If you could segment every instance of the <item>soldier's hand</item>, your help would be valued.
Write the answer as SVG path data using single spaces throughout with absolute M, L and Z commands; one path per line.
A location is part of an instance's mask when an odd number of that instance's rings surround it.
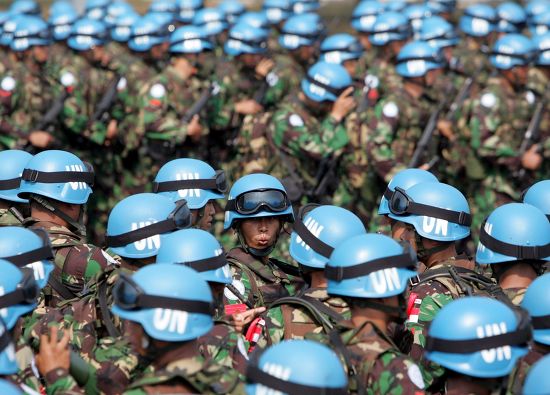
M 190 122 L 188 123 L 187 130 L 187 134 L 190 139 L 195 142 L 196 142 L 201 139 L 202 131 L 202 126 L 200 123 L 200 119 L 199 115 L 194 115 Z
M 452 124 L 449 120 L 443 119 L 441 119 L 437 121 L 437 128 L 440 134 L 446 138 L 450 141 L 454 141 L 455 137 L 455 135 L 453 131 Z
M 266 77 L 273 68 L 275 64 L 273 60 L 268 58 L 263 58 L 258 64 L 255 68 L 255 71 L 258 76 L 264 79 L 266 78 Z
M 337 122 L 341 122 L 341 121 L 356 105 L 355 99 L 352 95 L 354 88 L 349 86 L 337 99 L 334 103 L 330 114 Z
M 535 144 L 528 149 L 523 155 L 521 159 L 521 163 L 524 168 L 528 170 L 533 170 L 531 171 L 537 170 L 541 166 L 543 159 L 541 155 L 538 151 L 539 145 Z
M 259 314 L 263 313 L 266 309 L 265 307 L 258 307 L 260 308 L 251 309 L 244 312 L 234 314 L 229 317 L 235 327 L 236 331 L 240 332 L 242 333 L 245 327 L 256 318 Z
M 70 330 L 65 330 L 62 338 L 58 340 L 58 330 L 57 326 L 52 326 L 50 329 L 50 334 L 45 334 L 40 336 L 40 343 L 39 352 L 36 356 L 36 365 L 40 373 L 44 376 L 50 371 L 61 368 L 68 371 L 70 366 L 70 350 L 68 346 L 70 338 Z
M 111 119 L 108 125 L 106 133 L 106 140 L 111 140 L 116 137 L 116 136 L 118 133 L 118 124 L 116 120 L 115 119 Z
M 235 106 L 235 111 L 240 114 L 249 115 L 254 115 L 262 111 L 263 107 L 253 99 L 246 99 L 248 100 L 243 100 L 236 103 Z
M 50 133 L 43 131 L 35 131 L 31 132 L 28 138 L 30 143 L 34 146 L 40 148 L 46 148 L 51 144 L 54 139 L 53 137 Z

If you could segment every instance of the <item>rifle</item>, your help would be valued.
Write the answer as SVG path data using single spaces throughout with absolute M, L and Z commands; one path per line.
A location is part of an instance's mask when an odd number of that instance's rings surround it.
M 319 201 L 321 197 L 326 195 L 327 191 L 329 188 L 330 184 L 336 180 L 336 169 L 339 162 L 340 156 L 333 155 L 325 158 L 321 161 L 318 172 L 316 177 L 317 181 L 317 186 L 312 190 L 311 196 L 314 201 Z
M 216 83 L 212 83 L 208 88 L 204 89 L 201 95 L 193 105 L 189 108 L 181 119 L 181 123 L 185 124 L 189 123 L 195 115 L 199 114 L 206 105 L 212 96 L 214 96 L 219 92 L 219 87 Z
M 119 83 L 123 76 L 118 73 L 112 80 L 105 91 L 94 112 L 92 116 L 88 122 L 88 127 L 90 127 L 96 122 L 103 118 L 107 114 L 108 114 L 114 101 L 115 101 L 117 93 L 117 87 Z
M 437 126 L 437 122 L 441 113 L 448 103 L 447 101 L 442 101 L 430 116 L 430 117 L 417 144 L 417 146 L 409 163 L 409 168 L 415 168 L 419 166 L 423 155 L 427 148 Z M 448 121 L 454 120 L 456 113 L 462 106 L 469 93 L 474 81 L 472 77 L 468 77 L 454 98 L 444 119 Z
M 522 157 L 527 151 L 530 148 L 540 140 L 540 124 L 543 116 L 546 109 L 547 94 L 549 88 L 547 88 L 545 92 L 537 104 L 532 117 L 527 128 L 525 132 L 524 137 L 519 149 L 518 153 L 518 157 Z M 525 181 L 527 173 L 525 168 L 521 168 L 515 175 L 517 179 L 521 182 Z
M 264 80 L 262 80 L 261 84 L 255 93 L 253 97 L 253 101 L 254 100 L 259 104 L 263 106 L 264 106 L 264 103 L 267 92 L 269 88 L 269 84 L 265 78 Z
M 33 130 L 43 130 L 47 129 L 50 125 L 54 123 L 61 112 L 63 110 L 64 104 L 69 95 L 67 89 L 64 89 L 62 93 L 57 97 L 53 103 L 52 107 L 48 110 L 36 125 Z

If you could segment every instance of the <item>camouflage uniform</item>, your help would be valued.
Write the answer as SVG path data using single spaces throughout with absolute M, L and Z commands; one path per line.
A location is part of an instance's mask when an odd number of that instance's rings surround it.
M 467 37 L 459 42 L 457 46 L 453 47 L 452 52 L 451 67 L 459 73 L 468 76 L 475 76 L 477 85 L 484 88 L 489 78 L 493 73 L 493 69 L 488 56 L 481 52 L 481 48 L 477 42 L 478 38 Z
M 283 340 L 296 339 L 303 339 L 307 333 L 321 333 L 333 328 L 325 328 L 319 320 L 306 308 L 295 303 L 286 302 L 270 308 L 265 315 L 266 325 L 264 329 L 264 335 L 257 344 L 262 348 L 267 345 L 276 344 Z M 334 316 L 339 318 L 336 320 L 319 309 L 317 313 L 325 317 L 329 322 L 345 320 L 350 319 L 349 309 L 347 305 L 341 298 L 329 296 L 325 288 L 310 288 L 297 294 L 295 299 L 304 299 L 303 297 L 316 300 L 334 312 Z
M 22 225 L 20 220 L 13 214 L 9 211 L 9 209 L 0 208 L 0 227 L 7 226 L 20 226 Z
M 504 293 L 512 303 L 512 304 L 519 307 L 525 295 L 527 288 L 509 288 L 507 289 L 503 289 Z
M 530 185 L 537 180 L 548 179 L 550 172 L 550 139 L 548 139 L 548 135 L 550 128 L 550 111 L 547 109 L 543 113 L 539 129 L 540 137 L 538 143 L 542 146 L 539 150 L 544 159 L 540 168 L 533 175 L 528 172 Z M 538 68 L 530 68 L 528 74 L 527 88 L 534 93 L 538 100 L 542 100 L 545 98 L 547 108 L 550 101 L 550 89 L 548 89 L 550 82 L 544 71 Z
M 245 374 L 248 357 L 248 343 L 242 334 L 236 331 L 233 325 L 222 320 L 216 320 L 214 327 L 209 333 L 203 336 L 198 339 L 199 348 L 203 356 L 221 366 L 236 370 L 243 378 Z
M 151 394 L 196 393 L 206 394 L 244 393 L 244 388 L 239 382 L 237 371 L 230 370 L 225 367 L 203 357 L 197 351 L 198 344 L 194 341 L 182 343 L 177 343 L 168 351 L 164 352 L 153 360 L 143 371 L 139 372 L 124 394 L 130 395 Z

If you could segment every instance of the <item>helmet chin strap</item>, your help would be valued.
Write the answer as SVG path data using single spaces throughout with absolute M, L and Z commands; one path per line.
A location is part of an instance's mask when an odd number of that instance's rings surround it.
M 428 258 L 432 255 L 438 252 L 445 250 L 448 246 L 444 244 L 439 245 L 428 249 L 424 246 L 423 242 L 423 238 L 414 230 L 415 239 L 417 250 L 417 256 L 420 261 L 425 263 Z
M 56 216 L 64 220 L 75 233 L 83 238 L 87 237 L 86 236 L 86 230 L 84 222 L 85 205 L 81 205 L 79 215 L 79 217 L 76 221 L 63 211 L 61 209 L 58 204 L 54 201 L 35 194 L 31 194 L 29 198 L 41 205 L 43 208 L 49 211 Z

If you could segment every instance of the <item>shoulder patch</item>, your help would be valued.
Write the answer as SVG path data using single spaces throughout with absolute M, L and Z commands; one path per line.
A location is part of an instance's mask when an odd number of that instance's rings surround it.
M 289 118 L 289 122 L 291 126 L 296 127 L 300 127 L 304 126 L 304 122 L 302 118 L 297 114 L 292 114 Z
M 216 96 L 220 91 L 221 88 L 219 84 L 215 81 L 214 81 L 211 86 L 212 92 L 212 96 Z
M 101 252 L 102 254 L 105 258 L 109 264 L 114 265 L 118 265 L 118 263 L 116 259 L 115 259 L 110 255 L 102 249 L 101 248 Z
M 484 107 L 489 109 L 495 106 L 497 100 L 496 96 L 492 93 L 487 93 L 483 94 L 480 100 L 481 105 Z
M 274 72 L 271 72 L 267 74 L 266 79 L 267 84 L 271 87 L 272 87 L 278 83 L 279 79 L 278 75 Z
M 382 110 L 384 116 L 388 117 L 389 118 L 393 118 L 397 117 L 399 113 L 399 109 L 397 105 L 393 102 L 389 102 L 384 105 L 384 106 Z
M 69 87 L 74 85 L 76 80 L 73 74 L 69 72 L 65 72 L 61 77 L 61 84 L 65 87 Z
M 161 84 L 157 83 L 158 84 L 154 84 L 150 89 L 149 94 L 154 98 L 159 99 L 165 96 L 166 92 L 166 91 L 165 87 Z
M 244 296 L 246 290 L 243 282 L 239 280 L 234 279 L 231 284 Z M 229 289 L 225 288 L 224 291 L 224 295 L 228 300 L 235 301 L 240 299 L 232 292 Z
M 364 81 L 365 86 L 369 87 L 370 88 L 377 88 L 379 85 L 379 79 L 377 76 L 368 74 L 365 78 Z
M 536 99 L 536 97 L 533 91 L 530 90 L 526 92 L 525 97 L 527 102 L 531 105 L 535 103 Z
M 6 76 L 8 77 L 3 78 L 0 84 L 1 89 L 5 91 L 11 91 L 15 88 L 16 84 L 16 82 L 14 78 L 10 76 Z
M 127 81 L 125 77 L 121 77 L 117 85 L 117 89 L 118 91 L 122 91 L 126 89 L 127 85 Z
M 249 360 L 248 351 L 247 353 L 246 347 L 242 338 L 240 335 L 237 341 L 237 346 L 238 350 L 241 354 L 247 360 Z
M 425 385 L 421 372 L 417 364 L 413 364 L 408 368 L 407 372 L 408 376 L 412 383 L 418 387 L 420 389 L 424 389 Z

